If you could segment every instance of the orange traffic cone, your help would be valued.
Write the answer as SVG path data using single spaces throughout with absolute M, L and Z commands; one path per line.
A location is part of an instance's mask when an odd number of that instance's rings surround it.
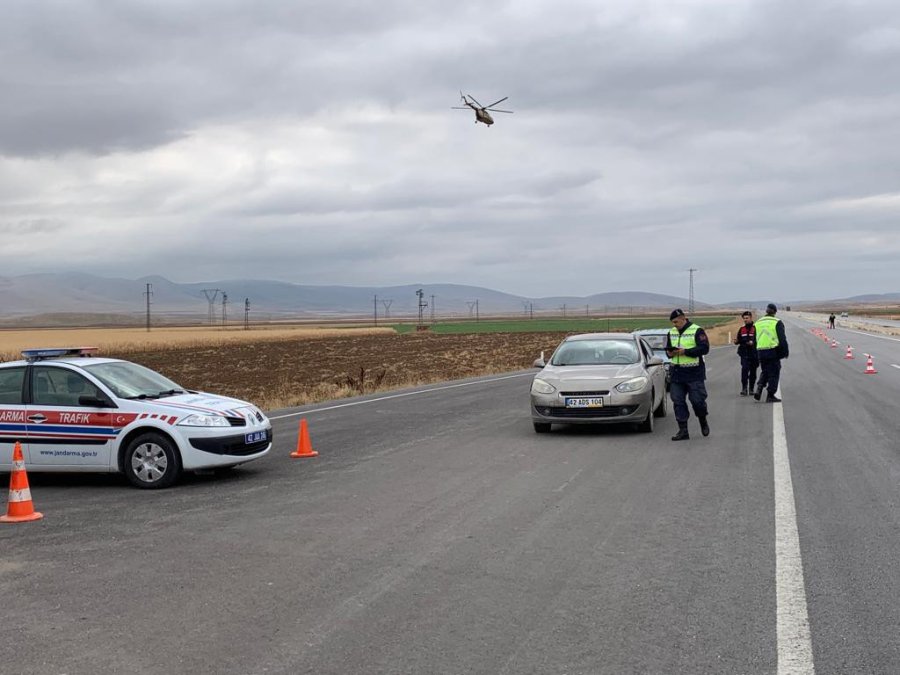
M 866 368 L 864 372 L 866 374 L 876 374 L 877 372 L 874 367 L 873 361 L 873 357 L 869 354 L 865 354 L 867 361 Z
M 41 519 L 43 514 L 35 511 L 33 505 L 30 491 L 20 442 L 17 441 L 14 447 L 12 469 L 10 477 L 10 486 L 7 511 L 6 515 L 0 517 L 0 522 L 11 523 L 32 521 Z
M 852 348 L 849 344 L 847 347 L 846 353 L 844 358 L 845 360 L 854 359 L 852 352 Z
M 837 341 L 833 339 L 832 338 L 831 347 L 832 348 L 836 348 L 838 345 Z
M 295 458 L 317 457 L 319 453 L 313 450 L 311 446 L 306 419 L 304 417 L 300 423 L 297 448 L 295 452 L 291 453 L 290 457 Z

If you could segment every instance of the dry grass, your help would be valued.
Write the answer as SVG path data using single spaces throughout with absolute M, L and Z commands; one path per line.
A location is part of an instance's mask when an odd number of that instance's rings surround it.
M 743 320 L 739 317 L 735 317 L 733 321 L 723 325 L 711 328 L 705 330 L 712 346 L 718 346 L 731 344 L 731 339 L 743 324 Z
M 0 330 L 0 360 L 14 360 L 20 358 L 22 349 L 79 346 L 92 346 L 100 348 L 100 353 L 127 353 L 135 351 L 183 349 L 274 341 L 330 338 L 351 335 L 367 335 L 394 334 L 393 328 L 342 328 L 286 327 L 280 326 L 225 330 L 212 328 L 196 327 L 154 329 L 149 332 L 144 328 L 96 328 L 60 329 Z

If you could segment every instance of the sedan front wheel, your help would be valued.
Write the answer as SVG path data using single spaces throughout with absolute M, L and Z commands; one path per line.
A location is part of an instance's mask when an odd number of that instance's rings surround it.
M 181 467 L 180 456 L 174 444 L 166 437 L 158 433 L 148 432 L 135 437 L 127 446 L 124 457 L 124 472 L 129 481 L 136 487 L 146 489 L 159 489 L 171 486 L 181 473 Z

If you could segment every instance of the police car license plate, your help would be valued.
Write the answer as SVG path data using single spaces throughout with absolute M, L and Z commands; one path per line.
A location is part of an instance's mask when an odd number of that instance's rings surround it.
M 603 397 L 583 397 L 573 398 L 565 398 L 565 404 L 567 408 L 586 408 L 603 407 Z
M 266 431 L 258 431 L 254 432 L 245 434 L 245 444 L 251 444 L 256 443 L 262 441 L 266 439 Z

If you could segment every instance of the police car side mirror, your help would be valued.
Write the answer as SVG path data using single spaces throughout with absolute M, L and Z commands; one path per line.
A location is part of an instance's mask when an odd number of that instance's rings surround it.
M 83 395 L 78 398 L 78 406 L 100 408 L 112 408 L 117 407 L 111 401 L 93 396 Z
M 659 357 L 651 357 L 647 362 L 647 366 L 657 366 L 664 365 L 664 360 Z
M 533 365 L 534 368 L 542 368 L 546 365 L 543 359 L 539 358 L 534 360 Z

